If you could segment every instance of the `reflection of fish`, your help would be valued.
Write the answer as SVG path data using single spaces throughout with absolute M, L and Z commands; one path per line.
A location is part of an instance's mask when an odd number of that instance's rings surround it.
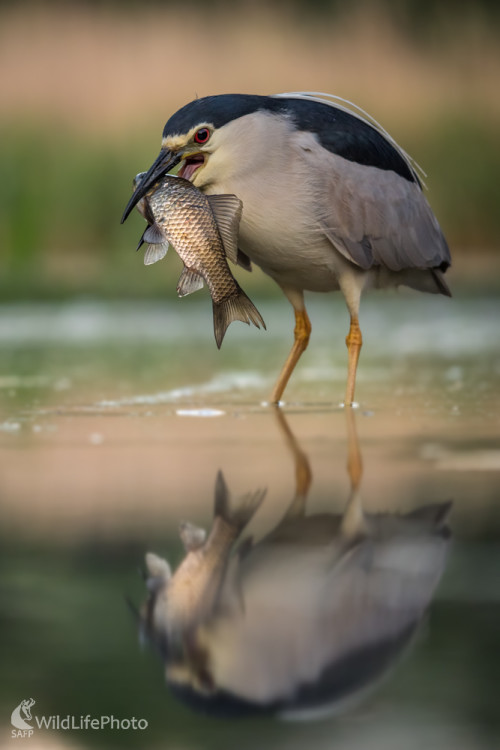
M 236 319 L 266 328 L 261 315 L 233 277 L 229 268 L 226 256 L 235 262 L 245 265 L 244 257 L 238 253 L 237 234 L 242 207 L 240 199 L 233 195 L 220 195 L 206 196 L 187 180 L 167 174 L 139 201 L 138 208 L 149 224 L 142 237 L 139 246 L 144 242 L 148 243 L 145 259 L 146 264 L 154 263 L 166 254 L 170 242 L 185 265 L 177 286 L 178 296 L 184 296 L 200 289 L 204 280 L 210 291 L 213 303 L 214 333 L 219 349 L 229 324 Z M 136 184 L 140 175 L 135 178 Z
M 180 535 L 186 550 L 186 557 L 172 576 L 168 562 L 151 553 L 146 554 L 147 580 L 150 596 L 145 608 L 143 622 L 145 633 L 158 643 L 167 641 L 171 648 L 204 620 L 211 616 L 223 583 L 232 546 L 259 507 L 265 493 L 261 491 L 246 495 L 239 501 L 235 509 L 230 508 L 230 499 L 223 476 L 221 472 L 217 475 L 213 525 L 207 538 L 204 530 L 185 522 L 181 524 Z
M 224 546 L 223 561 L 214 549 L 199 556 L 191 549 L 168 584 L 167 563 L 148 554 L 149 587 L 152 593 L 145 611 L 143 629 L 162 650 L 168 683 L 177 696 L 191 705 L 222 716 L 267 711 L 299 719 L 342 709 L 381 679 L 411 643 L 434 594 L 446 561 L 449 532 L 447 522 L 450 506 L 449 502 L 424 507 L 404 516 L 365 514 L 362 534 L 352 536 L 343 516 L 325 513 L 306 517 L 292 508 L 271 534 L 253 545 L 249 538 L 230 559 Z M 221 550 L 221 539 L 235 540 L 236 526 L 228 537 L 215 519 L 212 543 Z M 187 526 L 195 547 L 202 539 L 199 530 Z

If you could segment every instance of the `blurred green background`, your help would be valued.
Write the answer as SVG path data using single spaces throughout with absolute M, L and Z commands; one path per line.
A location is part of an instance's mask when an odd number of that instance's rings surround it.
M 492 283 L 492 268 L 498 268 L 500 140 L 500 57 L 498 4 L 493 2 L 412 1 L 378 0 L 374 2 L 328 0 L 267 3 L 251 2 L 128 2 L 0 3 L 0 290 L 1 300 L 63 299 L 77 295 L 100 297 L 157 297 L 176 294 L 171 266 L 145 268 L 134 250 L 144 222 L 136 214 L 122 227 L 119 218 L 131 192 L 132 176 L 148 167 L 157 154 L 164 122 L 178 107 L 198 96 L 227 92 L 271 93 L 296 90 L 328 91 L 354 101 L 379 120 L 427 172 L 428 197 L 446 233 L 454 256 L 454 274 L 469 281 L 477 275 Z M 264 294 L 273 294 L 274 286 L 257 271 L 244 284 Z

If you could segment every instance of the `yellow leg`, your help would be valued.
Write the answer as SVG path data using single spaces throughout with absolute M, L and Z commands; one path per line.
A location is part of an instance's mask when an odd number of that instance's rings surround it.
M 307 347 L 309 341 L 311 330 L 311 324 L 305 308 L 301 309 L 295 309 L 295 319 L 296 323 L 294 331 L 294 343 L 289 355 L 284 365 L 270 397 L 270 402 L 276 404 L 279 402 L 291 375 L 301 355 Z
M 351 406 L 354 401 L 354 396 L 356 376 L 357 365 L 362 344 L 362 337 L 357 316 L 351 316 L 350 328 L 348 336 L 346 338 L 346 343 L 348 350 L 348 373 L 345 397 L 345 406 Z

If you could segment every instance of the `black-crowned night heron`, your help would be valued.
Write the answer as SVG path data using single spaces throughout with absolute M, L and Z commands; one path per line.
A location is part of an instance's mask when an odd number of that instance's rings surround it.
M 323 292 L 342 290 L 350 316 L 350 328 L 346 341 L 348 349 L 348 376 L 344 403 L 353 403 L 357 363 L 362 343 L 358 317 L 361 293 L 366 289 L 405 285 L 426 292 L 451 295 L 442 275 L 450 264 L 450 253 L 442 231 L 422 191 L 422 187 L 412 160 L 377 123 L 360 111 L 349 109 L 339 98 L 307 93 L 291 93 L 268 96 L 233 94 L 211 96 L 195 100 L 177 111 L 165 125 L 160 154 L 135 190 L 122 219 L 159 178 L 182 162 L 179 173 L 207 194 L 229 193 L 237 195 L 244 203 L 238 240 L 241 251 L 277 282 L 295 310 L 294 343 L 272 393 L 271 402 L 279 402 L 293 369 L 308 344 L 311 326 L 304 304 L 304 290 Z

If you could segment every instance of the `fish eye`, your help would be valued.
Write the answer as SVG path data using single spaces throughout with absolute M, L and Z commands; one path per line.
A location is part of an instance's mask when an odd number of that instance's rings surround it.
M 211 133 L 208 128 L 204 127 L 199 129 L 194 135 L 194 141 L 199 144 L 204 144 L 209 140 Z

